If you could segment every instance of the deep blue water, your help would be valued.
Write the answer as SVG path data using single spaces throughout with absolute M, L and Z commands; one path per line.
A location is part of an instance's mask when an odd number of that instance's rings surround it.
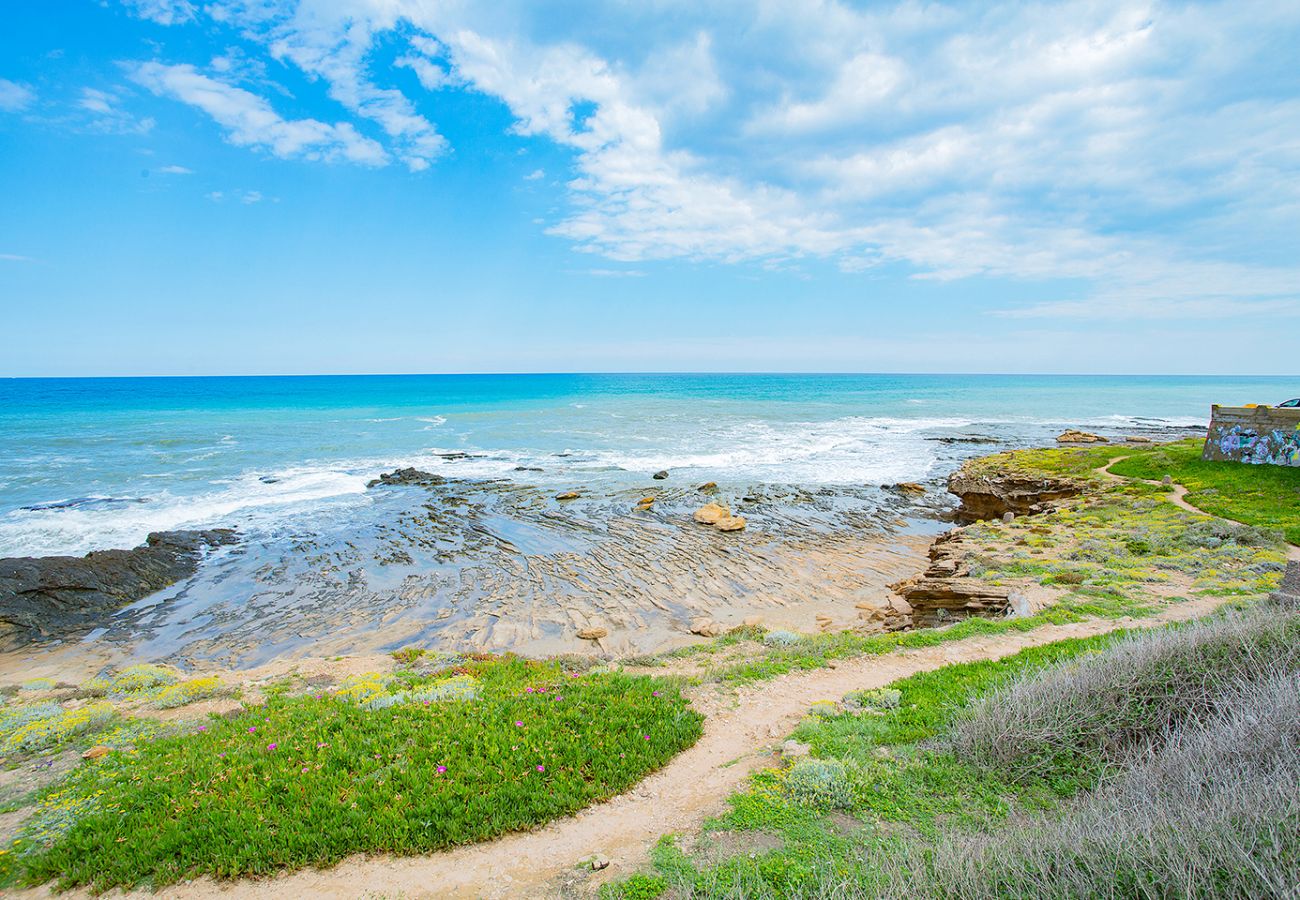
M 932 438 L 965 434 L 991 435 L 1012 446 L 1046 442 L 1063 426 L 1116 431 L 1205 425 L 1211 403 L 1276 402 L 1300 394 L 1300 378 L 885 375 L 709 375 L 295 376 L 275 377 L 0 380 L 0 555 L 40 554 L 136 544 L 149 530 L 208 525 L 266 528 L 311 516 L 328 505 L 363 503 L 365 480 L 401 464 L 470 477 L 525 478 L 532 482 L 619 487 L 662 468 L 681 478 L 811 484 L 876 484 L 929 477 L 965 453 Z M 446 460 L 437 453 L 469 452 L 471 459 Z

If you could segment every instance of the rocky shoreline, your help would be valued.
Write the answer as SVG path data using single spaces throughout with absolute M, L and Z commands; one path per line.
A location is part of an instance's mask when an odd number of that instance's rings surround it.
M 236 542 L 236 534 L 230 529 L 151 532 L 143 545 L 127 550 L 116 549 L 90 552 L 84 556 L 25 557 L 0 559 L 0 648 L 12 649 L 34 641 L 59 640 L 103 625 L 116 610 L 195 574 L 205 550 Z
M 146 647 L 151 658 L 189 664 L 257 665 L 280 654 L 372 652 L 408 643 L 468 650 L 625 655 L 657 651 L 748 624 L 805 632 L 846 629 L 870 632 L 934 626 L 971 615 L 1001 615 L 1021 603 L 1014 591 L 973 577 L 965 534 L 960 527 L 938 534 L 947 524 L 1039 514 L 1081 493 L 1081 482 L 982 469 L 969 461 L 944 481 L 861 487 L 681 484 L 659 477 L 644 488 L 608 494 L 579 487 L 558 493 L 512 481 L 457 479 L 410 468 L 382 474 L 368 482 L 377 522 L 331 542 L 309 533 L 276 537 L 274 545 L 247 538 L 238 553 L 219 555 L 193 579 L 206 550 L 233 542 L 230 530 L 157 533 L 133 550 L 97 551 L 82 557 L 0 559 L 0 625 L 7 650 L 106 629 L 101 646 Z M 185 582 L 161 602 L 122 614 L 121 608 L 177 582 Z M 1102 438 L 1069 431 L 1062 443 Z

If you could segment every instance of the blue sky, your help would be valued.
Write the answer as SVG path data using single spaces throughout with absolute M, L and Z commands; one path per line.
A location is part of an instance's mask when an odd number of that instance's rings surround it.
M 67 0 L 58 4 L 13 4 L 0 35 L 0 300 L 6 335 L 0 375 L 690 370 L 1297 373 L 1300 363 L 1300 3 L 817 3 L 468 3 L 407 0 Z

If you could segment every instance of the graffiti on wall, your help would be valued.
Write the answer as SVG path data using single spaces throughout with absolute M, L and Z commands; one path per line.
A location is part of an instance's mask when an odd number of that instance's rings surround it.
M 1271 410 L 1265 407 L 1236 409 L 1215 407 L 1206 442 L 1203 457 L 1207 459 L 1231 460 L 1249 464 L 1261 464 L 1300 467 L 1300 422 L 1289 411 Z

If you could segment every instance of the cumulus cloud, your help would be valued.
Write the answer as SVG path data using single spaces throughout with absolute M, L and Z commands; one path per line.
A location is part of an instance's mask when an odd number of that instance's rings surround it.
M 156 62 L 136 64 L 130 71 L 131 78 L 154 93 L 181 101 L 201 109 L 226 130 L 227 138 L 232 144 L 263 148 L 277 157 L 349 161 L 371 166 L 384 165 L 389 159 L 382 146 L 375 141 L 362 136 L 351 123 L 328 124 L 314 119 L 286 119 L 276 113 L 267 100 L 248 91 L 204 75 L 190 64 L 168 65 Z
M 19 112 L 30 106 L 35 99 L 35 95 L 27 86 L 5 79 L 0 78 L 0 111 L 9 112 Z
M 1285 310 L 1296 295 L 1297 265 L 1276 238 L 1300 227 L 1300 113 L 1291 70 L 1275 49 L 1300 38 L 1300 7 L 1257 0 L 1180 5 L 1109 0 L 951 5 L 899 2 L 857 7 L 833 0 L 772 0 L 744 8 L 703 5 L 664 9 L 595 4 L 573 14 L 560 34 L 552 19 L 520 0 L 483 6 L 391 0 L 214 0 L 205 10 L 327 86 L 329 95 L 355 117 L 378 127 L 390 155 L 419 170 L 448 149 L 444 138 L 379 68 L 380 48 L 396 48 L 396 67 L 411 71 L 425 91 L 464 89 L 498 99 L 509 109 L 517 135 L 550 140 L 571 153 L 570 208 L 545 224 L 580 250 L 620 261 L 679 258 L 789 266 L 818 259 L 852 272 L 888 265 L 927 279 L 992 278 L 1075 282 L 1077 296 L 1002 312 L 1020 318 L 1077 318 L 1085 306 L 1108 318 L 1267 314 Z M 284 121 L 259 97 L 181 66 L 140 75 L 157 93 L 185 94 L 227 128 L 233 141 L 292 155 L 342 153 L 344 125 Z

